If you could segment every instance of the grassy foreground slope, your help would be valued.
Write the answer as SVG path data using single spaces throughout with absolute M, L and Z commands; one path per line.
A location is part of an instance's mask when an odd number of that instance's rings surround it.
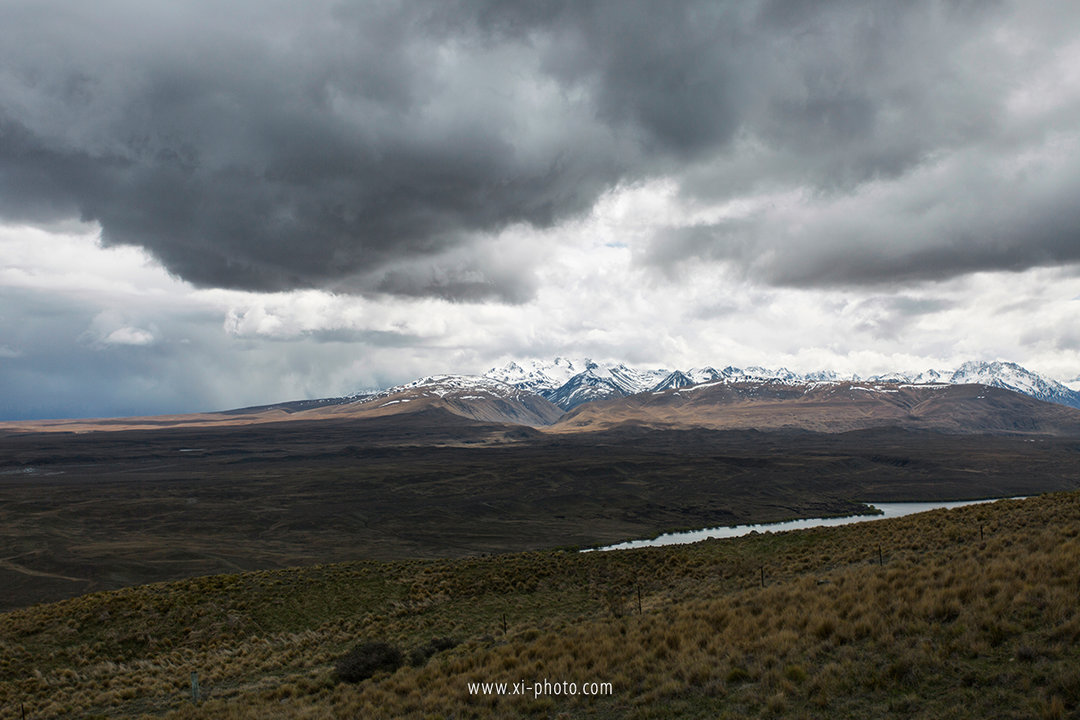
M 455 560 L 363 563 L 207 577 L 91 595 L 0 615 L 0 717 L 52 717 L 287 718 L 373 717 L 792 717 L 1077 718 L 1080 699 L 1080 493 L 1063 493 L 841 527 L 612 553 L 527 553 Z M 334 680 L 334 661 L 361 640 L 386 641 L 406 651 L 445 636 L 460 642 L 425 661 L 351 685 Z M 469 682 L 535 683 L 546 679 L 552 683 L 612 683 L 610 696 L 470 694 Z M 205 698 L 196 706 L 190 701 L 190 672 L 197 670 Z

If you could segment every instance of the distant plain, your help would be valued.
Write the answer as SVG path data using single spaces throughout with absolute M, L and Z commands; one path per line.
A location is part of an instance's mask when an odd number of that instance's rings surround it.
M 1079 488 L 1080 440 L 1071 436 L 948 434 L 888 427 L 831 434 L 792 429 L 738 430 L 654 428 L 628 423 L 586 433 L 545 433 L 529 427 L 472 421 L 435 408 L 396 417 L 310 420 L 210 428 L 191 427 L 83 433 L 5 433 L 0 436 L 0 518 L 5 550 L 0 560 L 0 611 L 104 589 L 210 574 L 362 559 L 433 558 L 612 543 L 671 530 L 864 512 L 866 502 L 963 499 L 1025 495 Z

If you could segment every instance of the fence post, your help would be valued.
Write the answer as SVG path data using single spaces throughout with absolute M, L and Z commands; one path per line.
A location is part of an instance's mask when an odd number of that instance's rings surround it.
M 191 688 L 191 696 L 193 704 L 198 704 L 200 697 L 200 690 L 197 671 L 192 671 L 190 676 Z

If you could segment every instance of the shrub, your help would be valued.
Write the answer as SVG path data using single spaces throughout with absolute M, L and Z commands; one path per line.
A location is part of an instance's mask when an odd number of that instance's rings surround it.
M 800 665 L 793 664 L 787 666 L 784 671 L 784 676 L 789 680 L 793 682 L 800 683 L 804 682 L 807 678 L 807 671 Z
M 1017 659 L 1023 662 L 1032 662 L 1038 658 L 1038 652 L 1028 645 L 1022 645 L 1017 648 L 1016 655 L 1016 659 Z
M 726 676 L 727 683 L 737 683 L 749 681 L 753 678 L 745 668 L 738 666 L 732 666 Z
M 392 672 L 403 664 L 403 655 L 399 649 L 385 642 L 366 642 L 358 645 L 338 660 L 335 666 L 335 672 L 337 679 L 341 682 L 357 683 L 372 676 L 377 672 L 382 671 Z
M 409 662 L 412 667 L 419 667 L 426 663 L 429 658 L 436 653 L 456 647 L 458 644 L 457 640 L 447 637 L 433 639 L 423 646 L 415 648 L 409 653 Z

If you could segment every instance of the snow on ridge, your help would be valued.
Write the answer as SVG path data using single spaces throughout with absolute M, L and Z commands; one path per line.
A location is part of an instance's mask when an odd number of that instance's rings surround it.
M 688 387 L 687 389 L 695 391 L 703 389 L 717 386 L 731 384 L 723 380 L 717 380 L 717 381 L 698 383 L 694 385 Z
M 808 391 L 824 386 L 854 383 L 868 390 L 874 385 L 886 384 L 897 387 L 939 389 L 952 385 L 973 383 L 1015 391 L 1043 400 L 1080 408 L 1080 376 L 1068 384 L 1046 379 L 1014 363 L 970 361 L 951 371 L 930 370 L 886 373 L 863 378 L 830 370 L 799 373 L 782 367 L 775 370 L 758 366 L 739 368 L 730 365 L 718 370 L 711 366 L 670 370 L 662 368 L 640 369 L 621 363 L 599 363 L 589 359 L 570 359 L 558 357 L 552 361 L 518 360 L 490 370 L 479 376 L 453 375 L 433 375 L 380 392 L 360 397 L 356 402 L 364 402 L 411 390 L 441 397 L 451 393 L 469 392 L 520 398 L 522 393 L 539 395 L 567 410 L 584 403 L 607 398 L 678 389 L 698 390 L 722 384 L 746 383 L 805 386 Z M 888 391 L 878 386 L 876 392 Z
M 1049 380 L 1012 362 L 995 361 L 991 363 L 972 361 L 964 364 L 950 376 L 949 382 L 953 384 L 978 384 L 1016 391 L 1044 401 L 1054 402 L 1080 408 L 1080 392 L 1054 380 Z
M 586 370 L 591 361 L 587 359 L 569 359 L 558 357 L 554 361 L 526 360 L 509 362 L 506 366 L 491 368 L 482 376 L 535 392 L 558 389 L 576 375 Z
M 482 376 L 458 375 L 433 375 L 387 389 L 376 394 L 361 398 L 359 402 L 364 403 L 385 398 L 400 393 L 413 391 L 442 398 L 450 394 L 485 392 L 503 398 L 519 398 L 523 392 L 514 386 L 504 382 Z M 466 396 L 475 399 L 486 397 L 481 395 Z
M 895 388 L 886 388 L 876 384 L 871 386 L 860 384 L 854 384 L 849 388 L 852 390 L 856 390 L 868 392 L 883 393 L 896 393 L 900 391 Z
M 687 370 L 639 369 L 622 364 L 599 364 L 588 358 L 578 362 L 556 357 L 554 362 L 533 361 L 512 363 L 502 368 L 493 368 L 484 374 L 546 397 L 565 409 L 599 398 L 676 389 L 678 385 L 690 388 L 707 388 L 715 383 L 757 383 L 766 382 L 815 388 L 823 383 L 883 383 L 931 388 L 963 383 L 985 384 L 1080 408 L 1080 375 L 1076 381 L 1077 388 L 1043 378 L 1014 363 L 969 361 L 955 370 L 895 371 L 860 379 L 859 375 L 828 370 L 798 372 L 785 368 L 773 369 L 754 365 L 741 368 L 728 366 L 718 371 L 714 366 L 694 367 Z

